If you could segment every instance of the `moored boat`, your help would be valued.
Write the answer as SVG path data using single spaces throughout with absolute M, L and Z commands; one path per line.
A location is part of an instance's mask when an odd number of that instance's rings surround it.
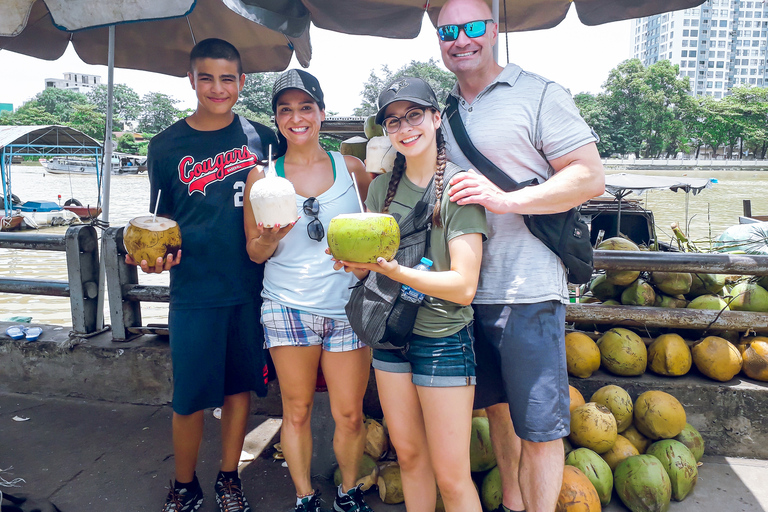
M 80 217 L 76 214 L 70 211 L 64 209 L 54 202 L 50 201 L 26 201 L 20 205 L 19 210 L 21 215 L 28 226 L 35 229 L 40 227 L 51 226 L 69 225 L 75 223 L 80 223 Z
M 101 214 L 102 210 L 100 207 L 92 206 L 88 205 L 86 206 L 71 204 L 69 205 L 65 205 L 63 209 L 71 212 L 76 214 L 81 220 L 85 220 L 98 217 Z

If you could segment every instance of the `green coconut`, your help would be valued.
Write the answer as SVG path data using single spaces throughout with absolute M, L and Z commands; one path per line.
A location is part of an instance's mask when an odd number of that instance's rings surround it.
M 652 455 L 645 454 L 632 456 L 619 463 L 614 474 L 614 486 L 621 501 L 633 512 L 665 512 L 669 509 L 672 493 L 671 481 L 661 462 Z
M 608 300 L 604 302 L 603 301 L 602 305 L 607 306 L 619 306 L 623 305 L 619 302 L 615 300 Z
M 631 241 L 621 237 L 612 237 L 602 242 L 598 245 L 597 250 L 640 251 L 639 247 Z M 639 277 L 640 271 L 631 270 L 623 271 L 616 271 L 608 270 L 606 274 L 608 282 L 620 286 L 628 286 Z
M 358 467 L 358 476 L 355 484 L 363 486 L 362 490 L 365 491 L 369 490 L 371 486 L 375 484 L 378 477 L 378 468 L 375 460 L 370 456 L 366 454 L 363 454 Z M 338 466 L 334 472 L 334 485 L 339 486 L 342 482 L 342 477 L 340 468 Z
M 500 472 L 498 466 L 490 470 L 483 479 L 481 487 L 480 496 L 484 510 L 496 510 L 501 506 L 502 500 L 502 490 Z
M 606 406 L 611 412 L 615 418 L 617 423 L 617 432 L 620 433 L 627 429 L 632 422 L 633 416 L 633 404 L 630 395 L 622 387 L 615 385 L 608 385 L 602 387 L 595 392 L 590 399 L 590 402 L 594 402 Z
M 384 136 L 383 127 L 375 122 L 376 115 L 374 114 L 368 116 L 365 121 L 364 126 L 364 131 L 366 139 L 370 139 L 376 136 Z
M 768 290 L 768 276 L 763 276 L 759 278 L 758 279 L 756 283 L 763 288 Z
M 566 457 L 565 464 L 576 467 L 584 473 L 593 485 L 599 496 L 601 504 L 605 506 L 610 502 L 613 486 L 613 477 L 611 468 L 598 454 L 591 450 L 586 448 L 579 448 L 574 450 Z
M 683 429 L 674 439 L 685 445 L 692 453 L 697 463 L 700 461 L 703 456 L 705 449 L 705 443 L 700 433 L 691 425 L 688 422 Z
M 330 250 L 335 260 L 363 263 L 375 263 L 378 257 L 382 257 L 389 261 L 393 259 L 399 247 L 400 241 L 400 235 L 399 226 L 392 215 L 375 213 L 355 213 L 353 214 L 340 214 L 331 219 L 328 229 L 327 237 Z
M 625 305 L 638 306 L 653 306 L 655 301 L 655 292 L 652 286 L 643 279 L 637 279 L 624 290 L 621 295 L 621 303 Z
M 343 155 L 349 155 L 354 156 L 364 161 L 366 157 L 366 147 L 368 140 L 365 138 L 357 136 L 346 139 L 341 142 L 339 148 L 339 152 Z
M 620 298 L 623 287 L 615 285 L 609 282 L 608 282 L 606 274 L 600 274 L 591 281 L 589 285 L 589 290 L 592 294 L 594 296 L 603 302 L 613 299 Z
M 646 454 L 656 457 L 662 464 L 670 479 L 672 492 L 671 496 L 674 501 L 681 501 L 688 495 L 695 485 L 698 477 L 697 462 L 694 456 L 688 448 L 682 443 L 673 439 L 667 439 L 653 443 L 647 450 Z
M 695 298 L 688 304 L 687 308 L 705 310 L 717 310 L 728 309 L 728 303 L 720 296 L 712 294 L 705 294 Z
M 729 304 L 730 309 L 735 311 L 768 312 L 768 291 L 762 287 L 755 283 L 749 282 L 743 282 L 738 284 L 731 290 L 730 295 L 732 299 Z
M 496 466 L 496 460 L 491 442 L 489 426 L 489 421 L 487 417 L 473 417 L 472 422 L 470 445 L 470 468 L 472 472 L 479 472 L 486 471 Z
M 612 328 L 601 336 L 597 342 L 601 355 L 601 366 L 613 374 L 624 376 L 635 376 L 643 374 L 647 365 L 647 348 L 639 336 L 630 330 L 622 328 Z
M 651 283 L 662 292 L 669 295 L 676 295 L 688 293 L 690 290 L 692 282 L 692 274 L 684 272 L 660 272 L 656 271 L 651 273 L 650 278 Z
M 655 298 L 654 305 L 655 307 L 674 308 L 686 308 L 689 302 L 681 295 L 676 297 L 663 294 L 664 293 L 657 293 Z
M 694 273 L 692 276 L 692 283 L 689 292 L 686 293 L 687 298 L 692 299 L 701 295 L 710 294 L 718 294 L 722 291 L 725 284 L 725 275 L 719 274 Z

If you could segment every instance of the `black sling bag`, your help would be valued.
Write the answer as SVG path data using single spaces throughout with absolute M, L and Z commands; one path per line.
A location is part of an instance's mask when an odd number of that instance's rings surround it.
M 560 258 L 566 268 L 568 281 L 575 284 L 587 283 L 591 278 L 593 267 L 593 254 L 588 227 L 579 214 L 577 207 L 561 213 L 537 215 L 524 215 L 524 221 L 530 232 L 540 240 L 554 253 Z M 458 111 L 458 103 L 455 95 L 449 95 L 444 113 L 449 123 L 455 139 L 461 150 L 473 166 L 503 191 L 508 192 L 539 184 L 537 179 L 533 179 L 522 183 L 518 183 L 487 158 L 474 146 L 467 133 Z M 545 86 L 540 99 L 540 107 L 549 82 Z

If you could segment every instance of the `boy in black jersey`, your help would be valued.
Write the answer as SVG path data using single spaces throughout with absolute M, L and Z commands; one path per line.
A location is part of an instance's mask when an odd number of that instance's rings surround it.
M 221 407 L 222 447 L 221 469 L 215 482 L 216 499 L 221 511 L 251 511 L 241 488 L 237 469 L 245 435 L 251 389 L 263 397 L 266 393 L 266 372 L 263 351 L 263 333 L 259 321 L 263 266 L 249 260 L 246 250 L 242 207 L 247 174 L 259 161 L 265 159 L 270 143 L 276 148 L 277 138 L 269 128 L 237 116 L 231 111 L 245 82 L 239 54 L 231 44 L 219 39 L 208 39 L 198 43 L 191 51 L 189 78 L 198 100 L 197 111 L 155 136 L 149 144 L 148 166 L 151 188 L 150 209 L 160 195 L 157 215 L 174 219 L 181 228 L 182 249 L 175 258 L 171 254 L 154 262 L 135 262 L 127 255 L 127 263 L 139 264 L 146 273 L 170 272 L 169 329 L 174 382 L 173 403 L 173 438 L 176 480 L 172 485 L 163 511 L 195 511 L 202 506 L 203 494 L 195 473 L 199 447 L 202 439 L 204 408 Z

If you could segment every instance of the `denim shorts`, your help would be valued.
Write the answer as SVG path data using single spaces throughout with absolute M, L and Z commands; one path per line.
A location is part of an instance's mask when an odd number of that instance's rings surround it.
M 500 403 L 508 403 L 516 434 L 523 439 L 534 442 L 547 442 L 564 437 L 570 433 L 569 388 L 566 364 L 564 336 L 565 326 L 565 306 L 556 300 L 532 304 L 474 305 L 477 361 L 477 382 L 474 408 L 481 408 Z
M 412 381 L 415 385 L 429 387 L 452 387 L 474 385 L 476 381 L 475 372 L 475 357 L 473 345 L 474 339 L 472 323 L 454 334 L 439 338 L 426 337 L 414 334 L 406 348 L 399 350 L 373 350 L 373 367 L 378 370 L 394 373 L 412 373 Z

